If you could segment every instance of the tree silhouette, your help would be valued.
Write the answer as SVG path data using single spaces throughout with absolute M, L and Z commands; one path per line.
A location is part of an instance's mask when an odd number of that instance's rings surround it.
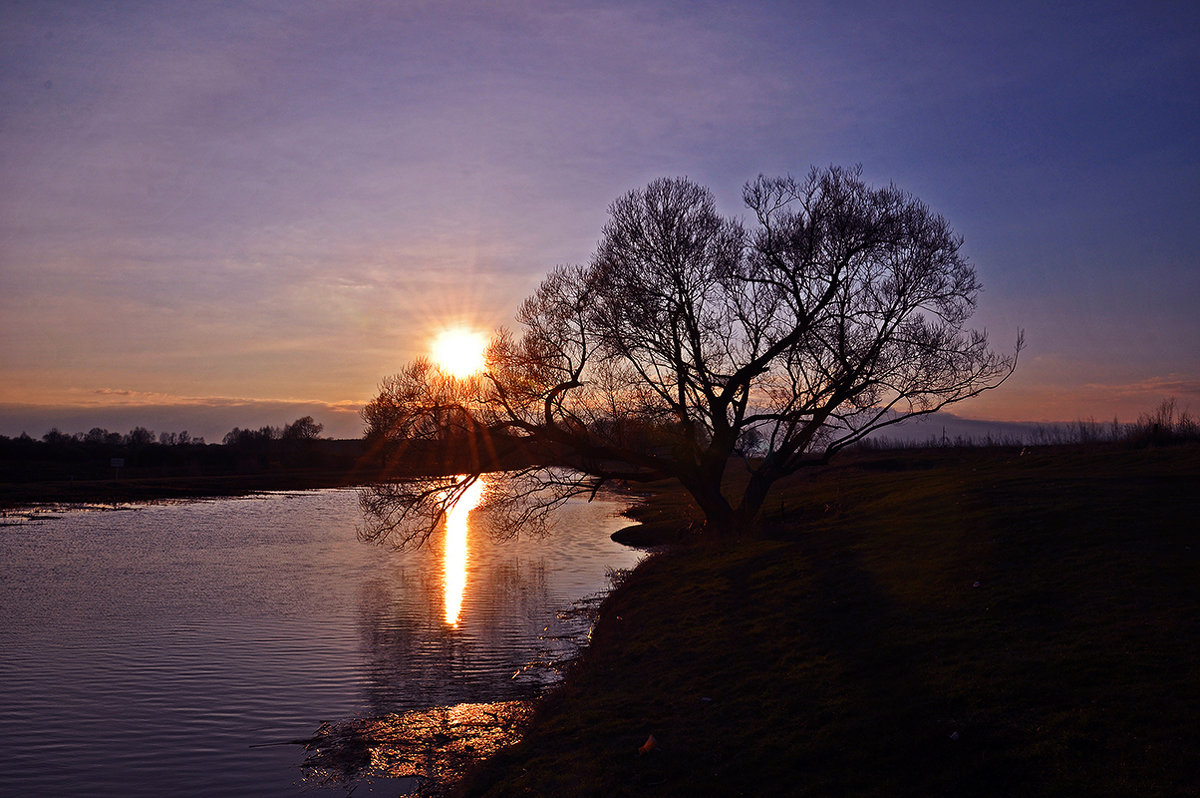
M 590 264 L 556 268 L 519 310 L 520 336 L 501 330 L 489 350 L 487 372 L 465 380 L 453 379 L 420 361 L 386 382 L 364 414 L 370 437 L 438 435 L 449 424 L 501 430 L 536 445 L 572 471 L 519 472 L 518 486 L 492 496 L 543 506 L 614 480 L 679 480 L 703 512 L 709 534 L 728 534 L 754 521 L 775 481 L 811 464 L 820 463 L 873 431 L 941 408 L 998 386 L 1013 372 L 1023 339 L 1009 356 L 992 351 L 984 332 L 965 329 L 981 286 L 947 220 L 898 187 L 869 187 L 858 168 L 813 169 L 805 179 L 758 177 L 742 192 L 752 223 L 719 216 L 710 191 L 686 179 L 660 179 L 615 201 Z M 362 501 L 375 520 L 365 536 L 400 543 L 424 540 L 470 475 L 422 490 L 378 489 Z M 732 461 L 743 461 L 748 476 L 740 496 L 723 493 L 722 484 Z M 528 485 L 542 477 L 554 489 L 540 495 Z
M 325 425 L 315 422 L 312 416 L 304 416 L 287 425 L 283 429 L 281 436 L 284 440 L 294 441 L 301 440 L 318 440 Z

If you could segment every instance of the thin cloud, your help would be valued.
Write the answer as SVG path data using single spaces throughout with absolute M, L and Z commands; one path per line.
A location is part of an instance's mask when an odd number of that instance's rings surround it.
M 78 401 L 55 406 L 87 406 L 95 404 L 113 404 L 113 399 L 124 399 L 123 404 L 130 405 L 165 406 L 191 406 L 217 408 L 226 407 L 271 406 L 322 406 L 334 412 L 357 412 L 366 402 L 362 400 L 341 400 L 331 401 L 307 398 L 283 398 L 271 399 L 244 397 L 184 395 L 158 392 L 111 388 L 103 388 L 92 390 L 72 389 L 71 393 L 79 397 Z M 103 397 L 105 401 L 99 402 L 88 401 L 91 396 Z
M 1195 395 L 1200 396 L 1200 379 L 1186 377 L 1181 375 L 1172 374 L 1165 376 L 1156 376 L 1133 382 L 1113 384 L 1088 383 L 1081 387 L 1087 390 L 1102 391 L 1122 396 L 1138 396 L 1148 394 L 1152 394 L 1164 396 L 1175 395 Z

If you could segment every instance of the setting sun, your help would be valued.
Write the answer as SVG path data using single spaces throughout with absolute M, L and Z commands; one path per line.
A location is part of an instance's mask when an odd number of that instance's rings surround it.
M 432 351 L 433 362 L 444 372 L 458 378 L 463 378 L 483 370 L 485 366 L 485 353 L 488 341 L 484 334 L 466 329 L 458 328 L 442 331 L 433 342 Z

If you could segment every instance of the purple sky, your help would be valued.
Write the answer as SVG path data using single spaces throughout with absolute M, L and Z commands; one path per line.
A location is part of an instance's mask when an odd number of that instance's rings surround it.
M 660 175 L 686 175 L 713 188 L 725 213 L 740 214 L 740 185 L 757 174 L 805 173 L 810 165 L 861 163 L 869 181 L 894 182 L 925 200 L 962 234 L 985 287 L 976 320 L 1003 350 L 1024 327 L 1029 347 L 1009 385 L 955 409 L 962 416 L 1012 420 L 1132 419 L 1167 395 L 1200 411 L 1200 7 L 1195 3 L 1033 3 L 359 2 L 8 2 L 0 13 L 0 434 L 140 425 L 218 438 L 233 426 L 280 424 L 310 413 L 340 437 L 361 432 L 355 413 L 384 377 L 424 351 L 437 328 L 458 320 L 486 328 L 504 324 L 551 266 L 588 259 L 613 198 Z

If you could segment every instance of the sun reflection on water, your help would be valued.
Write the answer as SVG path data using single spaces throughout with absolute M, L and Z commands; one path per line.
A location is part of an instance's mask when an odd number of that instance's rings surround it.
M 314 737 L 299 741 L 308 752 L 303 763 L 305 785 L 319 789 L 340 784 L 353 785 L 347 794 L 357 788 L 356 779 L 373 776 L 398 779 L 420 779 L 425 787 L 415 792 L 404 791 L 403 795 L 441 795 L 443 788 L 462 776 L 471 765 L 518 741 L 531 715 L 531 704 L 525 700 L 488 703 L 464 704 L 323 724 Z
M 447 624 L 456 627 L 459 620 L 467 579 L 468 549 L 468 516 L 481 502 L 485 487 L 485 480 L 481 477 L 473 482 L 447 511 L 443 562 L 445 618 Z

